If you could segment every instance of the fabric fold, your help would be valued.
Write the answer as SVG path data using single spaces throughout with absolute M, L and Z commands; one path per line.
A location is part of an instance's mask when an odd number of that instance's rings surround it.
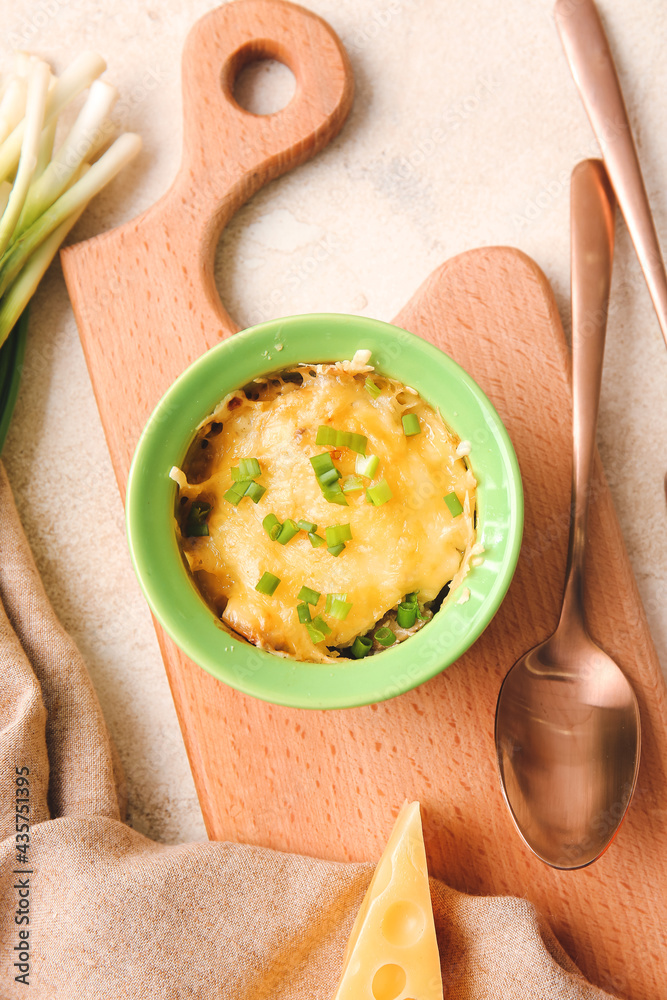
M 111 743 L 98 700 L 83 660 L 73 641 L 61 627 L 46 595 L 16 510 L 4 466 L 0 462 L 0 598 L 7 617 L 41 687 L 43 704 L 46 711 L 46 739 L 50 769 L 48 802 L 52 816 L 99 815 L 121 818 Z M 21 748 L 15 747 L 18 757 L 22 752 Z

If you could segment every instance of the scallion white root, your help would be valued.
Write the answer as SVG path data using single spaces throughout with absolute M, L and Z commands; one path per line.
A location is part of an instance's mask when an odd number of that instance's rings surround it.
M 83 53 L 65 70 L 49 94 L 46 105 L 45 124 L 47 124 L 92 83 L 106 68 L 106 63 L 97 53 Z M 12 174 L 18 164 L 25 126 L 24 118 L 14 129 L 0 148 L 0 179 L 4 180 Z
M 14 55 L 15 62 L 14 71 L 16 76 L 27 79 L 29 72 L 31 63 L 34 57 L 28 52 L 17 50 Z
M 33 185 L 18 228 L 19 233 L 29 227 L 65 190 L 79 167 L 88 158 L 101 136 L 107 138 L 109 130 L 107 119 L 118 96 L 117 89 L 105 81 L 95 80 L 90 88 L 88 98 L 66 138 L 42 175 Z
M 58 120 L 55 115 L 49 123 L 44 126 L 40 137 L 37 161 L 33 178 L 33 182 L 40 177 L 44 170 L 48 165 L 52 157 Z M 49 92 L 50 94 L 57 82 L 57 78 L 50 72 Z
M 0 99 L 0 349 L 13 328 L 62 242 L 90 201 L 141 149 L 140 136 L 130 133 L 122 135 L 98 158 L 94 159 L 107 143 L 111 133 L 109 114 L 118 96 L 115 87 L 97 79 L 107 66 L 96 53 L 83 53 L 57 79 L 42 60 L 24 53 L 17 53 L 14 73 L 6 83 Z M 91 91 L 76 120 L 54 155 L 53 151 L 58 115 L 75 97 L 87 88 Z
M 50 79 L 50 70 L 47 64 L 40 60 L 35 60 L 30 70 L 26 106 L 25 126 L 19 162 L 16 176 L 9 199 L 0 221 L 0 255 L 4 254 L 9 243 L 21 213 L 37 162 L 40 139 L 44 122 L 46 103 Z
M 0 107 L 0 143 L 5 140 L 24 117 L 26 100 L 27 88 L 25 80 L 15 75 L 9 82 L 5 90 Z
M 36 166 L 33 177 L 33 185 L 35 180 L 40 177 L 50 162 L 52 157 L 57 125 L 57 118 L 55 118 L 43 128 L 40 140 Z

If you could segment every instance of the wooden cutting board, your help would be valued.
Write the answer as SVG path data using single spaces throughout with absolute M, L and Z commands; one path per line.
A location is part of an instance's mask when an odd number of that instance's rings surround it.
M 598 467 L 592 484 L 588 608 L 592 636 L 624 667 L 639 697 L 643 728 L 643 756 L 636 795 L 616 841 L 600 861 L 588 869 L 567 873 L 550 870 L 530 854 L 515 832 L 500 792 L 493 741 L 494 710 L 501 680 L 516 658 L 555 628 L 564 575 L 570 500 L 570 394 L 567 349 L 550 286 L 537 266 L 517 249 L 491 248 L 470 251 L 446 263 L 429 278 L 394 322 L 441 346 L 475 377 L 495 404 L 515 444 L 524 479 L 526 508 L 525 538 L 517 573 L 503 607 L 482 637 L 461 660 L 426 685 L 389 702 L 349 711 L 309 712 L 270 706 L 222 685 L 185 658 L 158 627 L 157 632 L 209 835 L 340 860 L 377 859 L 399 806 L 406 797 L 422 801 L 431 872 L 468 893 L 514 894 L 532 900 L 586 976 L 612 993 L 641 1000 L 663 996 L 667 972 L 667 701 L 665 688 L 602 470 Z M 220 231 L 235 211 L 262 184 L 313 155 L 338 132 L 351 106 L 352 80 L 347 56 L 330 28 L 313 14 L 278 0 L 240 0 L 212 12 L 195 26 L 186 43 L 183 67 L 185 130 L 183 165 L 172 188 L 154 208 L 122 228 L 63 251 L 63 266 L 121 493 L 139 434 L 156 402 L 178 374 L 202 352 L 237 329 L 220 302 L 213 280 L 213 256 Z M 234 77 L 249 58 L 277 56 L 295 72 L 298 92 L 287 109 L 262 118 L 241 110 L 231 97 Z

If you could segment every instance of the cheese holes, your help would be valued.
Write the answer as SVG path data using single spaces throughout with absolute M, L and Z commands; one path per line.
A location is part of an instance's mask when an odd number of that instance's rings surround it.
M 363 902 L 357 918 L 360 925 L 365 922 L 371 902 L 371 891 L 373 897 L 376 898 L 382 894 L 389 886 L 392 878 L 393 870 L 390 858 L 382 858 L 374 874 L 367 894 Z
M 383 918 L 381 927 L 383 935 L 390 944 L 400 947 L 409 947 L 416 944 L 424 933 L 426 919 L 423 910 L 416 904 L 408 900 L 404 900 L 395 902 L 389 906 Z
M 379 968 L 372 981 L 372 993 L 375 1000 L 395 1000 L 403 991 L 405 987 L 407 979 L 405 971 L 402 967 L 395 964 L 387 964 Z

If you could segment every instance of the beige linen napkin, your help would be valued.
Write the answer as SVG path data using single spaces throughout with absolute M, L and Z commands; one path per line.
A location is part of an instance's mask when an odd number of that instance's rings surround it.
M 123 823 L 123 780 L 90 679 L 78 651 L 57 620 L 46 597 L 15 509 L 5 472 L 0 463 L 0 833 L 0 1000 L 102 1000 L 194 998 L 248 1000 L 331 1000 L 337 984 L 345 944 L 373 870 L 373 864 L 337 864 L 231 843 L 166 846 L 150 841 Z M 510 898 L 471 898 L 431 879 L 431 886 L 446 998 L 510 998 L 518 1000 L 590 1000 L 609 996 L 586 982 L 526 901 Z M 27 798 L 30 812 L 29 841 L 22 831 Z

